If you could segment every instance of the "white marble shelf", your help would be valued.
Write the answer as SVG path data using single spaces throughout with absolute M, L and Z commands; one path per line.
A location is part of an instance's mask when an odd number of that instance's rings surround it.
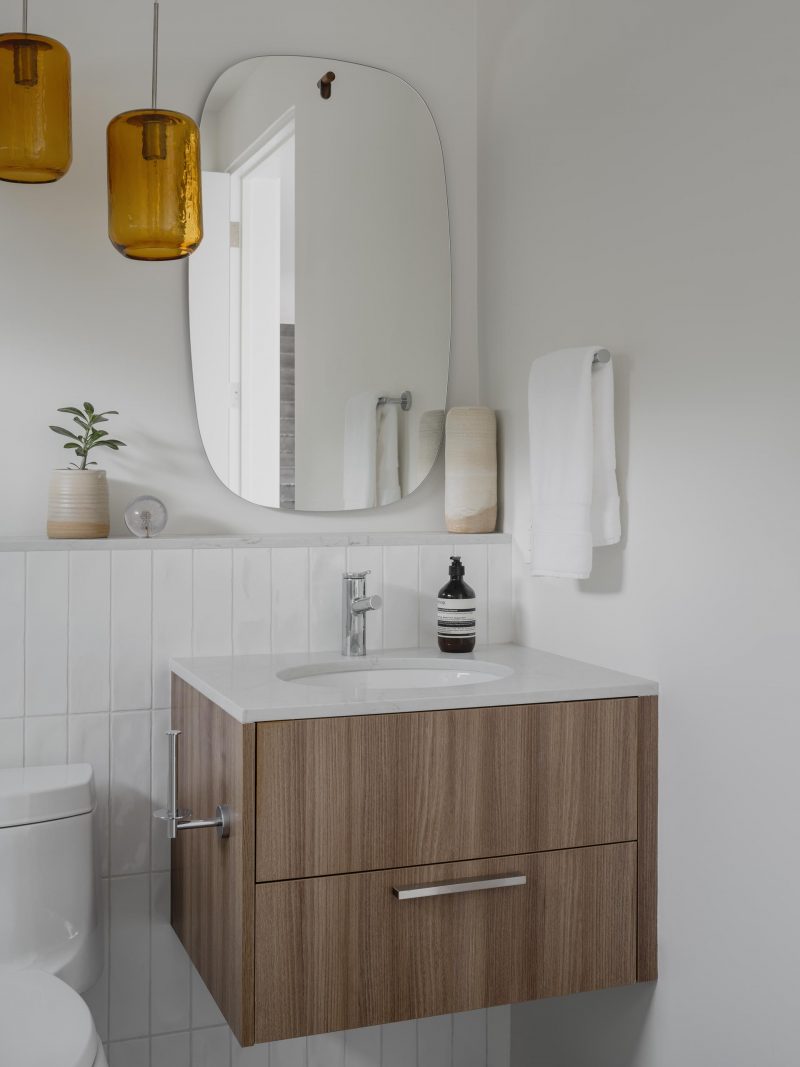
M 40 551 L 121 550 L 149 549 L 153 550 L 264 547 L 268 548 L 373 546 L 507 544 L 511 543 L 511 534 L 504 533 L 459 535 L 443 531 L 428 532 L 346 533 L 277 533 L 257 535 L 204 535 L 142 539 L 133 536 L 78 540 L 35 538 L 0 538 L 0 552 Z
M 323 688 L 280 679 L 276 672 L 303 665 L 342 662 L 336 653 L 235 656 L 180 658 L 171 660 L 171 669 L 175 674 L 242 723 L 283 720 L 542 703 L 658 695 L 658 686 L 655 682 L 537 650 L 511 644 L 481 646 L 469 655 L 444 655 L 434 648 L 386 651 L 363 658 L 363 666 L 394 659 L 439 659 L 454 667 L 494 663 L 509 669 L 507 674 L 492 681 L 451 687 L 349 691 L 337 687 Z

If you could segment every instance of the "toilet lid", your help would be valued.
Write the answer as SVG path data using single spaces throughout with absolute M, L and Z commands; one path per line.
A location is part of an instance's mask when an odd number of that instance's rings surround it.
M 97 1053 L 98 1039 L 89 1009 L 79 995 L 62 981 L 47 973 L 31 970 L 0 973 L 0 1064 L 12 1064 L 16 1067 L 93 1067 Z

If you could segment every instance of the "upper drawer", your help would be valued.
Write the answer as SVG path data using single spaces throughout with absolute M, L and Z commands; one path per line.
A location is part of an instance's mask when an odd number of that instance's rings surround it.
M 637 837 L 636 781 L 637 699 L 612 700 L 259 723 L 257 728 L 256 881 L 266 881 L 418 865 L 631 840 Z

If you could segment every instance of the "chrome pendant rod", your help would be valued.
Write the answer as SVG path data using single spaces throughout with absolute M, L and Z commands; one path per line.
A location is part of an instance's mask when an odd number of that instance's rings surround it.
M 28 31 L 28 0 L 23 0 L 23 34 L 27 35 Z
M 153 27 L 153 44 L 152 67 L 152 109 L 156 111 L 157 105 L 158 65 L 159 11 L 159 1 L 155 0 L 154 4 Z

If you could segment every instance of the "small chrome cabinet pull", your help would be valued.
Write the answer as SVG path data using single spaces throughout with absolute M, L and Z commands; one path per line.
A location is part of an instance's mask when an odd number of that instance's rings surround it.
M 170 729 L 166 733 L 169 745 L 168 788 L 169 808 L 159 809 L 153 813 L 153 817 L 166 822 L 168 839 L 175 840 L 178 830 L 216 827 L 219 838 L 227 838 L 230 834 L 230 808 L 226 805 L 217 805 L 214 818 L 206 820 L 193 820 L 191 811 L 177 808 L 177 739 L 182 731 Z
M 528 882 L 526 876 L 517 872 L 508 875 L 460 880 L 446 881 L 435 883 L 419 884 L 400 887 L 393 887 L 393 894 L 400 900 L 416 899 L 426 897 L 439 896 L 524 885 Z

